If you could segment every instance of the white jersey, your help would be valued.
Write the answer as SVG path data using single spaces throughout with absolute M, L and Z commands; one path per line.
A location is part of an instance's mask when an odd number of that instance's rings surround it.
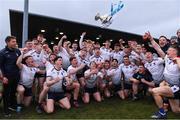
M 119 85 L 121 81 L 121 77 L 122 73 L 120 66 L 116 68 L 112 68 L 108 70 L 107 75 L 111 77 L 113 85 L 114 84 L 115 85 Z
M 146 62 L 144 66 L 146 67 L 144 68 L 147 68 L 152 75 L 153 79 L 153 81 L 157 84 L 159 84 L 163 79 L 164 64 L 164 60 L 161 58 L 154 58 L 152 62 Z
M 136 52 L 132 51 L 129 57 L 129 58 L 131 62 L 135 63 L 137 62 L 135 61 L 140 59 L 140 54 L 139 56 Z
M 29 67 L 23 64 L 23 66 L 20 72 L 20 76 L 21 74 L 19 84 L 23 85 L 28 88 L 31 88 L 33 84 L 34 78 L 34 77 L 37 71 L 38 73 L 39 69 L 34 67 Z
M 127 66 L 123 63 L 120 65 L 120 67 L 124 75 L 125 81 L 125 83 L 130 83 L 130 80 L 128 79 L 132 78 L 132 77 L 136 71 L 138 67 L 135 65 L 131 64 Z
M 62 49 L 58 54 L 58 56 L 61 56 L 63 61 L 62 67 L 66 70 L 67 70 L 67 69 L 70 64 L 70 60 L 68 59 L 70 59 L 70 55 L 68 53 L 65 48 L 62 47 Z
M 55 67 L 47 71 L 47 77 L 51 77 L 51 81 L 52 80 L 58 77 L 61 79 L 60 81 L 50 86 L 50 90 L 48 91 L 53 92 L 64 92 L 62 84 L 63 84 L 63 80 L 67 75 L 66 71 L 62 69 L 61 70 L 57 70 Z
M 143 63 L 147 62 L 146 61 L 146 58 L 144 53 L 140 53 L 140 58 Z
M 46 71 L 50 70 L 51 69 L 55 66 L 48 61 L 46 61 L 45 66 L 46 67 Z
M 132 51 L 130 54 L 129 56 L 128 54 L 130 62 L 134 63 L 135 65 L 135 61 L 140 59 L 140 54 L 139 56 L 136 52 Z M 127 55 L 123 50 L 122 55 L 123 53 L 123 57 Z
M 50 52 L 49 54 L 45 51 L 43 51 L 44 56 L 44 60 L 48 60 L 50 55 Z
M 166 81 L 171 85 L 178 85 L 179 87 L 180 83 L 180 69 L 177 64 L 174 63 L 173 60 L 169 59 L 167 55 L 166 55 L 164 59 L 165 61 L 164 76 Z
M 89 52 L 87 52 L 86 58 L 89 62 L 90 61 L 90 57 L 93 55 Z
M 78 62 L 78 65 L 84 64 L 88 66 L 89 66 L 90 62 L 86 59 L 82 59 L 79 55 L 77 55 L 75 56 Z
M 72 71 L 75 69 L 77 69 L 71 65 L 70 65 L 67 70 L 67 73 L 69 76 L 73 81 L 77 81 L 78 80 L 75 72 L 73 75 L 71 72 Z
M 106 76 L 107 78 L 109 69 L 106 69 L 104 68 L 99 71 L 102 73 L 103 77 L 103 82 L 106 83 L 107 83 Z
M 44 59 L 44 55 L 43 52 L 38 53 L 35 51 L 29 54 L 32 56 L 35 63 L 35 64 L 39 65 L 40 70 L 41 69 L 44 69 L 45 67 L 45 65 L 43 63 Z
M 79 55 L 79 51 L 73 51 L 73 53 L 75 56 Z
M 31 50 L 30 50 L 22 56 L 25 56 L 23 57 L 30 56 L 32 55 L 30 54 L 36 51 L 33 49 Z
M 101 57 L 102 56 L 104 60 L 110 60 L 111 56 L 111 50 L 103 47 L 100 48 L 101 53 Z
M 110 69 L 111 68 L 107 69 L 104 68 L 99 71 L 104 75 L 102 76 L 107 76 L 108 74 L 108 72 Z
M 123 51 L 119 51 L 117 52 L 113 51 L 111 55 L 112 60 L 113 59 L 117 59 L 118 60 L 118 64 L 121 64 L 123 62 L 123 58 L 124 56 Z
M 97 79 L 98 77 L 103 78 L 103 74 L 100 72 L 96 73 L 98 74 L 94 74 L 89 77 L 89 79 L 85 80 L 86 86 L 87 88 L 91 88 L 95 87 L 97 83 Z M 85 71 L 84 75 L 85 77 L 90 73 L 90 69 L 86 70 L 88 71 Z
M 94 62 L 93 61 L 97 63 L 98 64 L 99 63 L 103 63 L 104 62 L 104 58 L 101 56 L 97 56 L 93 55 L 89 58 L 90 62 Z

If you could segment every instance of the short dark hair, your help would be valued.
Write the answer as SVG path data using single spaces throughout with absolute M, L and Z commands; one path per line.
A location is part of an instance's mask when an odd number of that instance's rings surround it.
M 146 50 L 146 53 L 150 53 L 153 54 L 153 52 L 148 50 L 147 52 Z
M 141 61 L 141 64 L 140 62 L 138 66 L 142 66 L 145 67 L 143 63 Z
M 6 43 L 11 41 L 11 39 L 16 39 L 16 37 L 14 36 L 7 36 L 5 39 L 5 41 Z
M 23 64 L 27 65 L 26 60 L 31 57 L 33 57 L 29 55 L 27 56 L 22 59 L 22 64 Z
M 63 59 L 62 58 L 61 56 L 57 56 L 54 60 L 54 64 L 59 58 Z
M 114 47 L 115 46 L 119 46 L 120 48 L 120 44 L 119 43 L 115 43 Z
M 70 62 L 75 59 L 77 58 L 75 57 L 70 57 L 70 60 L 69 58 Z
M 111 61 L 108 60 L 106 60 L 104 61 L 109 63 Z
M 129 56 L 127 55 L 126 55 L 122 58 L 128 58 L 129 60 Z
M 25 41 L 25 45 L 27 42 L 31 42 L 33 41 L 29 39 Z
M 164 39 L 168 40 L 166 36 L 162 35 L 158 38 L 160 39 L 161 38 L 166 38 Z
M 170 46 L 170 48 L 172 48 L 176 50 L 177 51 L 177 55 L 180 56 L 180 48 L 177 43 L 175 44 Z
M 112 59 L 112 61 L 116 61 L 118 64 L 118 60 L 116 59 Z
M 57 55 L 53 53 L 52 52 L 49 56 L 50 59 L 50 55 L 51 56 L 53 55 L 57 57 Z
M 91 61 L 89 65 L 92 66 L 90 65 L 94 63 L 96 66 L 97 68 L 97 63 L 95 61 Z

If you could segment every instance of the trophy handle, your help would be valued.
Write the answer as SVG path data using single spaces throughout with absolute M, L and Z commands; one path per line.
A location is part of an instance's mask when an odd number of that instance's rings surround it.
M 97 15 L 96 14 L 95 19 L 96 21 L 100 19 L 100 14 L 98 12 Z

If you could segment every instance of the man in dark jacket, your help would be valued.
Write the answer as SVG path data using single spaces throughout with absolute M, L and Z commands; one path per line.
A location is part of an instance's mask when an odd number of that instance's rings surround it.
M 7 36 L 5 40 L 6 44 L 6 47 L 0 51 L 0 68 L 2 72 L 3 78 L 2 83 L 3 81 L 3 88 L 4 86 L 3 94 L 4 112 L 5 117 L 9 117 L 10 115 L 9 109 L 10 110 L 15 110 L 16 106 L 16 95 L 15 97 L 16 92 L 17 84 L 19 80 L 20 76 L 20 73 L 18 67 L 16 65 L 17 58 L 19 57 L 21 53 L 19 49 L 15 48 L 17 47 L 16 37 L 12 36 Z

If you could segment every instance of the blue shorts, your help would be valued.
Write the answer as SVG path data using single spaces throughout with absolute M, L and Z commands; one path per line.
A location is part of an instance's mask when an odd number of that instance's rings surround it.
M 180 99 L 180 90 L 176 92 L 175 91 L 173 99 Z
M 93 94 L 97 92 L 98 92 L 98 91 L 97 87 L 89 88 L 85 87 L 85 93 Z
M 124 89 L 128 89 L 128 90 L 132 89 L 132 84 L 130 84 L 124 83 Z
M 48 92 L 48 99 L 53 99 L 54 101 L 58 101 L 66 97 L 64 93 L 60 92 Z
M 179 87 L 178 85 L 177 88 L 176 88 L 176 86 L 174 89 L 174 85 L 169 85 L 171 89 L 173 92 L 173 97 L 167 97 L 170 99 L 180 99 L 180 88 L 179 90 L 177 89 Z
M 121 90 L 122 89 L 121 84 L 115 85 L 114 83 L 113 85 L 114 87 L 114 91 L 117 92 Z
M 21 84 L 19 85 L 22 85 L 24 87 L 25 91 L 24 92 L 24 96 L 28 97 L 31 96 L 32 96 L 32 88 L 28 88 L 25 86 Z
M 46 73 L 44 74 L 36 73 L 34 77 L 35 78 L 37 78 L 46 77 Z

